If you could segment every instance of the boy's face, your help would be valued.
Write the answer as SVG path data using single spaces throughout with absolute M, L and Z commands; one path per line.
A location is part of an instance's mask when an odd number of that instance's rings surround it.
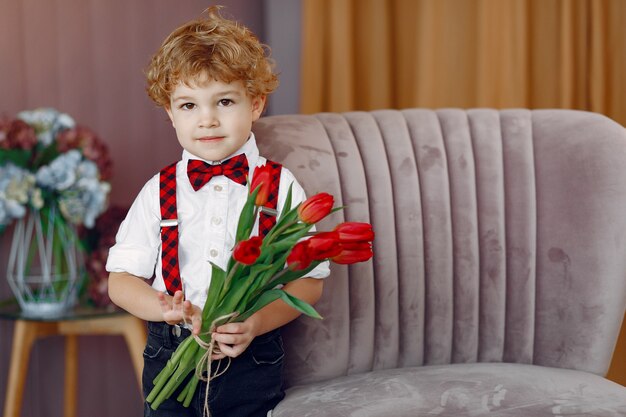
M 183 148 L 197 157 L 210 161 L 219 161 L 229 156 L 235 152 L 249 139 L 252 123 L 260 117 L 264 106 L 265 98 L 261 97 L 253 98 L 249 97 L 243 83 L 239 81 L 228 83 L 212 79 L 205 82 L 188 86 L 180 82 L 173 92 L 170 99 L 170 108 L 166 110 L 175 129 L 179 142 Z

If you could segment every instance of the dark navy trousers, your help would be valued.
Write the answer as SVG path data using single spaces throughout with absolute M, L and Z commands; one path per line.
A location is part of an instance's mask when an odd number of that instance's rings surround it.
M 227 372 L 210 380 L 209 406 L 212 417 L 266 417 L 269 411 L 274 408 L 285 396 L 282 384 L 282 373 L 284 352 L 280 332 L 278 329 L 255 338 L 246 351 L 237 358 L 232 358 Z M 145 399 L 153 386 L 153 381 L 181 342 L 191 334 L 189 330 L 161 322 L 148 322 L 148 341 L 144 352 L 143 389 Z M 175 399 L 186 384 L 186 380 L 171 397 L 160 405 L 157 410 L 152 410 L 147 402 L 144 406 L 144 417 L 202 417 L 207 384 L 201 380 L 190 405 L 187 409 Z M 228 359 L 212 362 L 212 372 L 225 369 Z

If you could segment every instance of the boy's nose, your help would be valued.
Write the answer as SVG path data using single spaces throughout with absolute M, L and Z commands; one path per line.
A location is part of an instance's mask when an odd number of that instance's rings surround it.
M 200 117 L 199 124 L 200 127 L 204 127 L 206 128 L 211 127 L 215 127 L 219 125 L 219 121 L 214 111 L 207 110 L 202 112 Z

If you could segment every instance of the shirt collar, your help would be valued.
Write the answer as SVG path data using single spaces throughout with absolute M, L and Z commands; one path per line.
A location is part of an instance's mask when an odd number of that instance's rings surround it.
M 184 149 L 182 155 L 182 159 L 186 167 L 188 160 L 192 159 L 201 160 L 206 162 L 210 164 L 214 164 L 222 162 L 234 156 L 244 153 L 248 161 L 248 165 L 251 167 L 256 167 L 259 159 L 259 151 L 257 146 L 255 137 L 252 131 L 249 138 L 240 149 L 228 156 L 222 160 L 218 161 L 209 161 L 199 157 L 195 155 Z

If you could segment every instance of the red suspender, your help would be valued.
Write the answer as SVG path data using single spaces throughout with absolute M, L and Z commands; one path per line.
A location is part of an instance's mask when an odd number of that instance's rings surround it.
M 271 161 L 267 160 L 266 164 L 271 167 L 271 178 L 270 191 L 266 205 L 262 208 L 259 217 L 259 236 L 266 236 L 268 232 L 269 232 L 276 223 L 276 218 L 278 214 L 276 210 L 278 201 L 278 193 L 280 181 L 282 165 Z
M 160 197 L 161 223 L 162 260 L 161 264 L 163 279 L 168 293 L 172 295 L 177 291 L 182 289 L 178 257 L 178 228 L 176 194 L 176 162 L 160 170 Z M 267 203 L 262 210 L 259 217 L 259 235 L 265 236 L 276 223 L 278 195 L 282 165 L 268 160 L 267 161 L 271 168 L 271 180 L 270 191 Z
M 162 273 L 163 279 L 168 292 L 171 296 L 177 291 L 182 289 L 182 281 L 180 275 L 178 256 L 178 228 L 176 194 L 176 162 L 164 168 L 160 173 L 160 207 L 161 213 Z

